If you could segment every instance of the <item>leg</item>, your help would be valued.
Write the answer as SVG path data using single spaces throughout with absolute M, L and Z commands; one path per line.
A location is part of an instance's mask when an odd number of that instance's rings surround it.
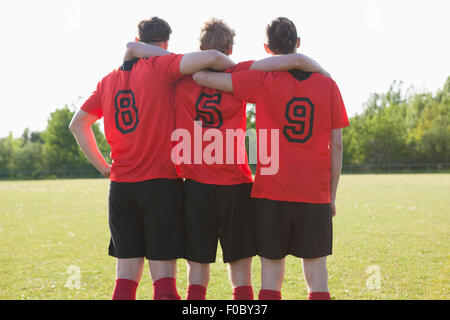
M 328 285 L 328 276 L 326 262 L 326 256 L 318 258 L 310 259 L 302 259 L 303 265 L 303 269 L 305 280 L 307 284 L 309 293 L 320 292 L 329 292 Z
M 253 300 L 254 298 L 252 285 L 251 280 L 251 275 L 252 257 L 250 257 L 234 261 L 229 263 L 229 273 L 230 281 L 232 285 L 233 289 L 233 300 Z
M 177 260 L 167 260 L 162 261 L 158 260 L 149 260 L 149 266 L 150 272 L 153 282 L 157 281 L 164 278 L 176 278 L 177 268 Z
M 215 209 L 216 205 L 214 195 L 217 186 L 199 183 L 195 181 L 187 179 L 185 182 L 184 215 L 184 243 L 185 249 L 184 256 L 187 260 L 188 272 L 188 277 L 187 300 L 205 300 L 210 274 L 210 264 L 215 262 L 219 232 L 219 224 Z
M 223 261 L 228 264 L 228 269 L 229 277 L 233 290 L 233 300 L 254 300 L 251 273 L 252 261 L 252 257 L 256 255 L 256 248 L 254 230 L 254 217 L 250 199 L 252 183 L 244 183 L 242 184 L 227 186 L 221 186 L 218 195 L 218 201 L 220 228 L 220 241 L 223 253 Z
M 144 263 L 144 259 L 142 256 L 141 258 L 119 259 L 117 259 L 116 268 L 116 279 L 126 279 L 134 281 L 139 283 L 143 272 Z
M 191 261 L 187 261 L 188 265 L 188 285 L 200 285 L 206 288 L 208 286 L 210 274 L 210 264 L 208 263 L 199 263 Z
M 233 287 L 234 288 L 244 286 L 251 286 L 251 275 L 252 257 L 236 260 L 230 263 L 229 264 L 229 273 L 230 281 Z
M 199 263 L 188 260 L 188 285 L 187 300 L 206 300 L 206 289 L 208 285 L 209 281 L 210 273 L 210 263 Z
M 273 259 L 269 259 L 261 257 L 261 289 L 264 290 L 281 291 L 282 283 L 284 278 L 285 266 L 285 258 L 275 260 Z
M 141 258 L 117 259 L 116 268 L 116 281 L 113 295 L 112 300 L 135 300 L 137 287 L 142 275 L 144 262 L 144 257 Z
M 177 260 L 169 260 L 165 261 L 155 260 L 149 260 L 149 267 L 151 276 L 153 281 L 154 289 L 154 300 L 180 300 L 176 287 Z
M 134 300 L 136 297 L 136 290 L 142 274 L 144 261 L 144 233 L 142 223 L 142 216 L 136 204 L 134 194 L 135 184 L 127 184 L 111 182 L 109 196 L 109 222 L 111 234 L 111 239 L 109 249 L 109 254 L 117 258 L 116 267 L 116 280 L 112 300 Z

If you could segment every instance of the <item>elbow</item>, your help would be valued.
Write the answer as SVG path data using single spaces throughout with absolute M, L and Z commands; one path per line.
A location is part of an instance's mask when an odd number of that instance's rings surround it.
M 80 119 L 75 116 L 74 117 L 71 121 L 69 125 L 69 129 L 72 134 L 75 135 L 80 131 L 81 125 L 81 124 L 79 120 Z
M 136 44 L 136 42 L 128 42 L 126 45 L 126 49 L 131 50 L 135 48 Z
M 73 135 L 76 132 L 77 128 L 76 122 L 73 120 L 72 120 L 69 125 L 69 129 L 72 133 Z
M 297 69 L 303 70 L 302 69 L 305 65 L 305 60 L 304 55 L 300 54 L 293 54 L 291 63 L 296 66 L 296 70 Z M 304 69 L 303 71 L 305 71 Z
M 215 50 L 211 50 L 209 53 L 209 58 L 210 64 L 212 68 L 217 69 L 220 63 L 222 58 L 222 55 L 219 51 Z
M 211 65 L 210 63 L 211 68 L 218 71 L 225 70 L 225 69 L 233 66 L 234 64 L 229 58 L 228 56 L 221 52 L 216 50 L 211 50 L 210 55 L 210 59 Z

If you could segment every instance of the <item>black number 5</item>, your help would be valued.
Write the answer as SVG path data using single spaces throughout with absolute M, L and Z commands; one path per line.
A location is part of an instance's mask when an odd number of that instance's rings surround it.
M 196 116 L 196 121 L 202 121 L 202 127 L 219 128 L 222 126 L 223 122 L 222 112 L 218 109 L 218 105 L 220 105 L 222 99 L 222 95 L 218 93 L 211 95 L 205 94 L 207 93 L 202 92 L 197 101 L 196 106 L 197 115 Z
M 300 143 L 305 143 L 312 137 L 314 120 L 314 105 L 308 98 L 304 97 L 295 97 L 287 103 L 285 111 L 285 117 L 290 125 L 285 125 L 283 128 L 283 133 L 289 142 Z
M 138 110 L 135 104 L 135 98 L 134 93 L 130 90 L 122 90 L 117 93 L 115 100 L 115 120 L 116 128 L 123 134 L 127 134 L 135 131 L 137 126 L 139 122 L 138 114 Z

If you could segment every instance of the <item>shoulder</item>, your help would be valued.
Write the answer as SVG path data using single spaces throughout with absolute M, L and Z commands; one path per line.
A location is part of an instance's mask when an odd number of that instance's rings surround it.
M 248 61 L 244 61 L 239 63 L 232 67 L 225 70 L 226 73 L 230 73 L 244 71 L 249 70 L 252 65 L 254 62 L 254 60 L 250 60 Z
M 176 84 L 176 88 L 177 92 L 185 91 L 191 89 L 195 87 L 201 87 L 193 80 L 191 75 L 184 75 Z
M 134 60 L 138 60 L 134 63 L 137 67 L 161 64 L 169 64 L 176 61 L 180 62 L 183 56 L 182 54 L 177 54 L 171 53 L 166 55 L 153 57 L 137 59 Z
M 331 88 L 337 86 L 336 82 L 331 78 L 323 75 L 319 73 L 312 73 L 312 74 L 311 78 L 316 81 Z

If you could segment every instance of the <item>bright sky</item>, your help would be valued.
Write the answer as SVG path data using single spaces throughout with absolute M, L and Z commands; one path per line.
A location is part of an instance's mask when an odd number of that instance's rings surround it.
M 274 17 L 285 16 L 294 21 L 302 40 L 300 51 L 314 58 L 330 72 L 340 87 L 349 115 L 359 112 L 371 92 L 385 92 L 395 79 L 404 81 L 407 86 L 413 85 L 420 90 L 437 90 L 450 74 L 450 44 L 448 40 L 450 25 L 448 0 L 407 1 L 401 0 L 343 0 L 339 1 L 267 0 L 136 1 L 39 0 L 0 1 L 0 32 L 2 44 L 0 55 L 3 65 L 0 75 L 0 137 L 6 136 L 11 131 L 17 138 L 27 126 L 33 131 L 45 129 L 49 113 L 66 104 L 79 106 L 92 91 L 102 77 L 121 64 L 126 42 L 134 40 L 138 21 L 156 15 L 169 22 L 173 31 L 169 46 L 171 52 L 182 53 L 198 50 L 198 38 L 202 24 L 211 17 L 223 18 L 236 32 L 234 52 L 231 58 L 236 62 L 267 57 L 263 47 L 266 26 Z

